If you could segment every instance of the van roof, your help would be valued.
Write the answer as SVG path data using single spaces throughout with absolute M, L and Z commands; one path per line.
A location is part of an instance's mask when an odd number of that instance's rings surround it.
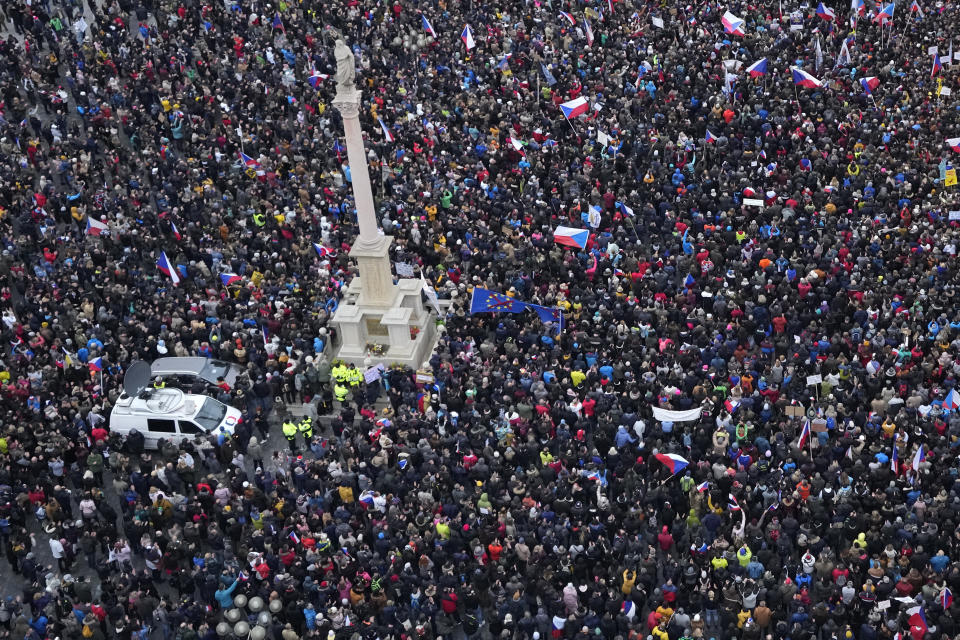
M 199 411 L 207 397 L 202 395 L 188 394 L 178 389 L 170 388 L 147 389 L 138 396 L 134 397 L 122 394 L 118 399 L 112 411 L 118 415 L 152 415 L 188 419 L 193 418 Z

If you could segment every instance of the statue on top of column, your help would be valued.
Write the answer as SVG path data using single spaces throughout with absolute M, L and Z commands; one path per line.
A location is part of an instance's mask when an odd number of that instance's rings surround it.
M 335 40 L 334 54 L 337 66 L 336 73 L 336 81 L 338 89 L 351 90 L 356 89 L 355 84 L 356 66 L 354 54 L 350 48 L 340 36 Z

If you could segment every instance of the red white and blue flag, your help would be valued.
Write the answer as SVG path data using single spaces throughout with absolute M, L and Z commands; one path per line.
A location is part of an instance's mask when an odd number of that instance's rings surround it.
M 422 24 L 423 28 L 435 38 L 437 38 L 437 34 L 429 21 L 425 15 L 421 14 Z
M 736 16 L 727 10 L 721 18 L 725 33 L 730 35 L 745 36 L 744 25 L 745 24 L 744 20 Z
M 659 453 L 654 456 L 658 461 L 665 465 L 671 472 L 671 474 L 677 474 L 689 465 L 689 461 L 678 455 L 674 454 L 661 454 Z
M 809 420 L 805 420 L 804 424 L 800 432 L 797 444 L 797 449 L 802 449 L 807 443 L 810 438 L 811 432 L 811 426 Z
M 879 22 L 882 26 L 888 22 L 892 21 L 895 9 L 895 3 L 889 3 L 889 4 L 879 9 L 878 13 L 873 19 L 874 22 Z
M 865 0 L 851 0 L 851 11 L 856 15 L 864 15 L 866 9 L 865 4 Z
M 378 121 L 385 136 L 385 139 L 389 142 L 394 142 L 394 137 L 391 131 L 387 127 L 383 121 L 382 118 L 378 117 Z
M 713 143 L 717 141 L 718 137 L 711 132 L 707 128 L 705 135 L 705 142 L 708 143 Z
M 251 168 L 259 168 L 260 164 L 257 160 L 247 155 L 241 151 L 238 151 L 238 155 L 240 160 L 246 167 Z
M 336 255 L 336 251 L 332 249 L 325 247 L 318 243 L 312 243 L 317 253 L 320 258 L 325 258 L 332 257 Z
M 174 285 L 178 285 L 180 281 L 180 278 L 176 270 L 166 256 L 165 252 L 161 252 L 160 256 L 156 263 L 161 272 L 170 277 Z
M 879 78 L 875 77 L 860 78 L 860 83 L 864 90 L 867 95 L 872 95 L 873 91 L 878 87 L 880 82 Z
M 764 57 L 747 67 L 746 72 L 753 78 L 754 78 L 767 74 L 768 59 Z
M 942 609 L 947 610 L 952 605 L 953 599 L 952 592 L 949 588 L 945 587 L 940 596 L 941 603 Z
M 585 27 L 585 32 L 588 46 L 592 46 L 594 42 L 594 34 L 591 26 L 589 20 L 585 19 L 584 21 Z
M 585 248 L 589 238 L 589 232 L 586 230 L 563 226 L 558 226 L 554 231 L 554 239 L 556 243 L 567 247 L 583 249 Z
M 821 18 L 828 21 L 833 21 L 835 18 L 835 14 L 834 10 L 830 8 L 825 6 L 821 1 L 816 8 L 816 15 Z
M 87 235 L 100 236 L 105 231 L 109 230 L 108 224 L 94 219 L 88 215 L 87 220 L 86 233 Z
M 272 28 L 276 29 L 279 28 L 285 33 L 285 29 L 281 19 L 279 13 L 275 13 L 275 15 L 272 21 Z
M 807 88 L 819 88 L 822 86 L 822 82 L 810 74 L 796 67 L 791 67 L 792 76 L 795 84 Z
M 911 626 L 911 634 L 914 630 L 918 631 L 915 637 L 922 637 L 928 632 L 929 628 L 923 608 L 920 605 L 907 610 L 908 622 Z
M 943 401 L 943 408 L 947 410 L 955 410 L 960 408 L 960 392 L 953 388 Z M 960 138 L 946 140 L 954 151 L 960 152 Z
M 933 60 L 931 72 L 931 78 L 935 76 L 942 71 L 942 63 L 940 58 L 938 54 L 933 54 Z
M 560 107 L 563 114 L 568 120 L 579 116 L 585 113 L 589 110 L 589 104 L 585 97 L 581 96 L 577 98 L 560 104 Z
M 89 362 L 88 364 L 90 371 L 102 371 L 102 357 L 97 357 Z
M 464 28 L 460 36 L 466 47 L 467 51 L 469 51 L 476 46 L 472 31 L 468 23 Z
M 295 544 L 299 544 L 300 542 L 300 538 L 295 531 L 291 531 L 288 536 L 290 540 L 292 540 Z
M 227 286 L 238 283 L 242 281 L 242 277 L 237 274 L 233 273 L 221 273 L 220 276 L 221 281 L 224 286 Z
M 923 13 L 922 7 L 917 0 L 912 0 L 909 10 L 912 13 Z
M 728 494 L 728 507 L 730 511 L 740 511 L 741 507 L 736 499 L 732 494 Z
M 576 21 L 572 14 L 564 11 L 559 11 L 559 15 L 567 20 L 571 26 L 576 25 Z
M 703 493 L 703 492 L 708 490 L 709 488 L 709 482 L 707 481 L 703 481 L 705 482 L 700 483 L 696 488 L 699 493 Z
M 923 443 L 921 444 L 916 453 L 913 459 L 911 467 L 914 471 L 918 471 L 921 463 L 925 460 L 926 455 Z
M 330 76 L 327 74 L 321 74 L 316 71 L 316 69 L 312 69 L 311 74 L 308 78 L 308 82 L 312 88 L 317 88 L 320 82 L 327 79 Z
M 177 241 L 181 241 L 182 237 L 174 222 L 172 220 L 171 222 L 171 230 L 173 234 Z

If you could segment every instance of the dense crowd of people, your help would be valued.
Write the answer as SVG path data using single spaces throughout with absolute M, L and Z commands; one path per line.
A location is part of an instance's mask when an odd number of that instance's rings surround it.
M 0 369 L 0 537 L 5 590 L 0 625 L 14 640 L 54 638 L 205 640 L 218 637 L 416 640 L 435 638 L 612 639 L 759 638 L 887 640 L 960 637 L 959 417 L 954 392 L 960 370 L 955 153 L 960 151 L 960 102 L 952 38 L 960 7 L 954 0 L 824 7 L 808 3 L 527 2 L 220 0 L 4 0 L 5 39 L 0 44 L 0 269 L 4 352 Z M 333 105 L 336 36 L 353 47 L 379 223 L 395 239 L 393 259 L 422 273 L 444 300 L 438 344 L 420 373 L 394 366 L 375 384 L 335 360 L 336 330 L 330 316 L 357 269 L 347 255 L 357 229 L 340 117 Z M 232 437 L 218 434 L 145 452 L 110 430 L 110 415 L 131 362 L 175 355 L 216 358 L 240 364 L 249 375 L 215 391 L 246 414 Z M 475 286 L 563 312 L 563 327 L 528 314 L 470 313 Z M 557 225 L 589 230 L 587 246 L 570 248 L 553 241 Z M 566 119 L 559 105 L 582 97 L 589 110 Z M 288 411 L 309 404 L 324 418 L 302 423 Z M 156 267 L 163 258 L 180 282 Z

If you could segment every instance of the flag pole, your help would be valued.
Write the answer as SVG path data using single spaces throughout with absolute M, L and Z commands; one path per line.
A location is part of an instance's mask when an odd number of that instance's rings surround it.
M 674 473 L 667 478 L 655 487 L 654 489 L 658 489 L 660 488 L 678 474 Z

